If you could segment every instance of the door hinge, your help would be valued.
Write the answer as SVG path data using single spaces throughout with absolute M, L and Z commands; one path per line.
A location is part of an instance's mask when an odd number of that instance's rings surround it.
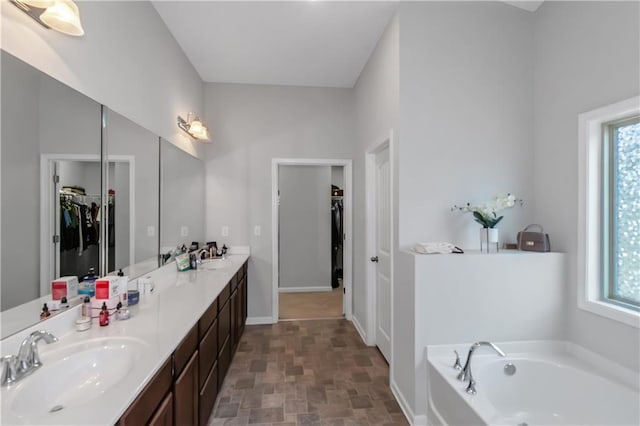
M 58 235 L 53 235 L 53 238 L 52 239 L 54 244 L 60 242 L 60 236 Z
M 57 175 L 53 175 L 53 183 L 57 183 L 56 184 L 60 182 L 60 176 L 56 174 Z
M 343 287 L 343 294 L 346 294 L 346 288 Z

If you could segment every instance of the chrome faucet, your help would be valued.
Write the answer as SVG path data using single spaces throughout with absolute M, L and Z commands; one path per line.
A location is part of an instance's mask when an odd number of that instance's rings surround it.
M 465 391 L 468 393 L 474 395 L 477 393 L 475 385 L 476 383 L 472 376 L 471 367 L 471 362 L 474 351 L 477 349 L 484 346 L 492 348 L 498 354 L 503 357 L 507 356 L 502 350 L 493 343 L 484 341 L 480 341 L 472 344 L 469 350 L 466 362 L 460 373 L 458 374 L 457 379 L 461 381 L 469 380 L 469 384 Z
M 37 346 L 39 341 L 43 340 L 48 344 L 55 342 L 58 340 L 53 334 L 45 331 L 35 331 L 26 338 L 22 342 L 17 356 L 9 355 L 1 358 L 1 363 L 2 369 L 0 379 L 0 384 L 3 386 L 16 382 L 30 374 L 42 365 L 40 360 Z

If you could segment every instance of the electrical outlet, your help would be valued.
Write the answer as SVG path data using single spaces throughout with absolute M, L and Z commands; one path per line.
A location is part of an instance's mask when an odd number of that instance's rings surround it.
M 222 229 L 222 236 L 227 237 L 229 234 L 229 227 L 227 226 L 223 226 Z
M 181 236 L 184 237 L 188 236 L 189 234 L 189 230 L 187 226 L 181 226 L 180 231 Z
M 261 226 L 257 225 L 254 228 L 254 235 L 256 236 L 260 236 L 261 234 Z
M 150 237 L 154 237 L 155 235 L 155 227 L 153 226 L 148 226 L 147 229 L 147 236 Z

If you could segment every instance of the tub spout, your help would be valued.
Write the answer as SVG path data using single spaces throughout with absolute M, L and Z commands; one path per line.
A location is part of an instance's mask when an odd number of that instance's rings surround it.
M 490 342 L 484 341 L 480 341 L 471 345 L 468 354 L 466 362 L 461 372 L 457 376 L 458 380 L 463 381 L 469 381 L 469 384 L 466 390 L 467 393 L 475 395 L 476 394 L 475 381 L 473 378 L 471 370 L 471 362 L 474 351 L 477 349 L 484 346 L 489 347 L 502 357 L 504 357 L 507 355 L 501 349 L 494 344 Z

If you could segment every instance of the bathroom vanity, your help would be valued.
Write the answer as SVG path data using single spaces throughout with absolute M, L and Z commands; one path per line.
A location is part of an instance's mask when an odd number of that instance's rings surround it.
M 107 327 L 99 327 L 95 319 L 91 330 L 77 333 L 71 325 L 79 313 L 76 307 L 39 326 L 58 336 L 58 343 L 38 345 L 43 366 L 30 376 L 2 389 L 2 424 L 109 424 L 130 425 L 148 424 L 165 425 L 206 425 L 243 332 L 247 316 L 247 268 L 248 254 L 234 254 L 215 267 L 205 264 L 198 270 L 178 272 L 174 264 L 169 264 L 149 274 L 155 285 L 154 293 L 141 298 L 138 311 L 128 320 L 120 321 L 114 320 Z M 3 353 L 13 353 L 23 338 L 29 335 L 30 329 L 3 340 Z

